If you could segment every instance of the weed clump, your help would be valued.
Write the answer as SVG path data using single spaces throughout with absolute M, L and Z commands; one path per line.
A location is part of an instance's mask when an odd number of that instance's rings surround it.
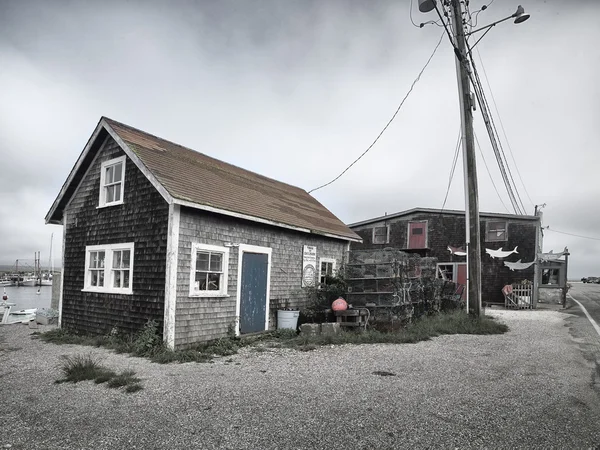
M 125 387 L 128 393 L 136 392 L 142 389 L 141 380 L 135 376 L 135 372 L 131 370 L 124 371 L 119 374 L 112 370 L 107 368 L 101 364 L 98 357 L 91 354 L 78 354 L 74 355 L 66 355 L 62 356 L 63 362 L 60 368 L 64 378 L 56 380 L 56 383 L 63 383 L 68 382 L 75 383 L 83 381 L 93 381 L 97 384 L 107 383 L 108 388 L 114 388 Z M 133 386 L 137 387 L 130 389 Z

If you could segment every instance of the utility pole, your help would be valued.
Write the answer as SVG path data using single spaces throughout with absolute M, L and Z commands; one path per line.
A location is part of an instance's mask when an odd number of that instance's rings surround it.
M 454 29 L 451 40 L 455 51 L 462 129 L 462 139 L 465 186 L 465 218 L 467 257 L 467 297 L 469 314 L 474 317 L 481 317 L 481 250 L 478 189 L 472 113 L 473 105 L 470 86 L 470 70 L 461 2 L 462 0 L 441 0 L 442 7 L 446 16 L 446 8 L 450 5 L 451 23 Z M 522 23 L 531 18 L 520 4 L 515 13 L 502 19 L 468 32 L 468 37 L 483 30 L 483 35 L 471 46 L 471 50 L 495 25 L 513 18 L 516 25 Z M 426 13 L 435 9 L 442 24 L 446 28 L 446 22 L 438 7 L 438 0 L 418 0 L 420 12 Z M 421 23 L 421 28 L 426 24 Z
M 458 85 L 462 124 L 462 142 L 465 180 L 465 218 L 467 257 L 467 298 L 469 315 L 480 318 L 481 312 L 481 264 L 479 204 L 473 124 L 472 103 L 469 75 L 469 63 L 467 54 L 461 4 L 460 0 L 452 0 L 452 22 L 454 30 L 455 52 L 458 81 Z

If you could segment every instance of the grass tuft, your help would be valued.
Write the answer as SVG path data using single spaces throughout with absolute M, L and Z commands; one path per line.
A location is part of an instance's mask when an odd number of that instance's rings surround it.
M 428 340 L 434 337 L 447 334 L 470 334 L 485 335 L 506 333 L 509 327 L 494 318 L 485 316 L 477 319 L 471 318 L 462 310 L 425 316 L 404 328 L 381 331 L 372 328 L 364 332 L 344 331 L 337 334 L 312 336 L 298 335 L 295 330 L 282 329 L 267 333 L 245 337 L 223 338 L 185 350 L 173 351 L 165 347 L 160 337 L 157 323 L 153 321 L 148 322 L 141 332 L 133 337 L 116 333 L 104 336 L 92 336 L 75 334 L 62 329 L 56 329 L 32 336 L 56 344 L 75 344 L 109 348 L 119 353 L 124 353 L 147 358 L 154 362 L 163 364 L 175 362 L 213 362 L 215 357 L 232 356 L 244 347 L 253 347 L 255 352 L 262 352 L 270 348 L 295 348 L 302 351 L 310 351 L 324 345 L 362 344 L 391 343 L 393 344 L 414 343 Z M 106 372 L 94 367 L 94 363 L 98 366 L 97 361 L 74 360 L 69 362 L 73 367 L 73 378 L 93 379 L 98 383 L 109 383 L 118 376 L 110 371 Z M 76 369 L 82 365 L 88 368 Z M 131 380 L 128 386 L 136 383 Z M 72 381 L 66 378 L 62 381 Z
M 141 380 L 135 376 L 135 372 L 131 370 L 124 371 L 119 374 L 112 370 L 107 368 L 100 364 L 99 358 L 91 354 L 78 354 L 74 355 L 66 355 L 62 356 L 63 362 L 60 368 L 65 378 L 56 380 L 56 383 L 70 382 L 75 383 L 88 380 L 93 381 L 97 384 L 107 383 L 108 388 L 113 388 L 126 387 L 126 392 L 135 392 L 143 388 L 140 384 Z M 138 386 L 133 389 L 132 386 Z M 130 388 L 135 390 L 127 390 Z
M 115 376 L 108 381 L 107 386 L 110 388 L 117 388 L 137 384 L 141 381 L 139 378 L 135 377 L 135 372 L 131 370 L 127 370 L 122 372 L 121 374 Z

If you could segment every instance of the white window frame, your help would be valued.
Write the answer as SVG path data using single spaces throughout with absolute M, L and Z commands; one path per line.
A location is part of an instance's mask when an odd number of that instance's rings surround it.
M 383 225 L 377 226 L 377 225 L 373 227 L 372 232 L 372 243 L 378 245 L 387 244 L 389 243 L 389 239 L 390 229 L 389 225 Z M 385 242 L 381 243 L 376 243 L 375 240 L 375 229 L 378 228 L 383 228 L 385 227 L 386 229 L 386 237 Z
M 81 291 L 88 292 L 93 292 L 132 295 L 133 291 L 134 247 L 133 242 L 128 243 L 110 244 L 105 244 L 86 246 L 85 267 L 84 287 Z M 113 275 L 114 274 L 112 265 L 113 261 L 113 253 L 120 250 L 130 250 L 129 287 L 125 288 L 117 288 L 113 287 L 114 280 Z M 104 286 L 91 286 L 91 274 L 89 270 L 90 256 L 91 252 L 96 252 L 99 251 L 105 251 L 104 278 Z
M 319 279 L 319 285 L 321 284 L 322 272 L 321 273 L 322 268 L 322 264 L 323 262 L 332 264 L 332 276 L 335 276 L 337 269 L 337 261 L 335 258 L 321 257 L 319 259 L 319 269 L 318 273 Z
M 508 226 L 509 224 L 507 220 L 487 220 L 486 225 L 485 242 L 504 242 L 508 241 Z M 504 238 L 496 238 L 498 237 L 491 238 L 489 237 L 489 233 L 491 233 L 490 226 L 493 223 L 504 223 Z M 495 232 L 497 233 L 497 229 Z
M 124 195 L 125 189 L 125 173 L 126 157 L 122 156 L 117 158 L 106 161 L 101 164 L 100 188 L 99 197 L 99 204 L 98 208 L 113 206 L 123 204 Z M 106 168 L 109 166 L 119 164 L 117 163 L 122 163 L 121 184 L 121 195 L 119 200 L 111 202 L 106 202 Z
M 229 255 L 229 248 L 225 247 L 200 243 L 194 242 L 191 247 L 191 261 L 190 270 L 189 293 L 189 297 L 208 297 L 212 298 L 221 297 L 228 297 L 228 277 Z M 219 290 L 207 290 L 203 291 L 195 289 L 195 278 L 196 270 L 197 252 L 200 251 L 205 251 L 223 254 L 222 259 L 222 276 L 220 288 Z

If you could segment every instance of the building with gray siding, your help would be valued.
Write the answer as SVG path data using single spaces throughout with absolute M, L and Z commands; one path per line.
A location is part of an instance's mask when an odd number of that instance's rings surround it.
M 304 190 L 242 169 L 112 120 L 102 117 L 45 218 L 46 223 L 63 224 L 63 265 L 59 302 L 59 322 L 61 327 L 81 332 L 101 334 L 117 331 L 131 334 L 138 331 L 151 319 L 160 324 L 166 344 L 171 348 L 183 348 L 229 335 L 259 332 L 276 327 L 276 310 L 284 308 L 303 309 L 307 300 L 305 287 L 316 283 L 323 271 L 341 266 L 350 242 L 359 242 L 361 238 Z

